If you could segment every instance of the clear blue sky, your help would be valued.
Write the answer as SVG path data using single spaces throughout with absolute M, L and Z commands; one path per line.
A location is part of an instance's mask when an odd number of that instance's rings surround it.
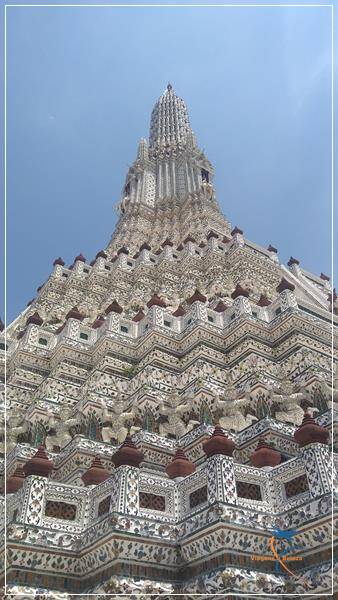
M 264 246 L 273 243 L 284 263 L 292 255 L 300 260 L 303 267 L 315 273 L 331 272 L 331 8 L 182 8 L 116 8 L 26 7 L 7 9 L 7 213 L 8 321 L 12 320 L 36 294 L 36 288 L 46 280 L 51 271 L 53 259 L 61 255 L 68 265 L 80 251 L 90 260 L 110 239 L 116 220 L 113 204 L 118 201 L 128 165 L 134 160 L 139 138 L 147 135 L 152 106 L 169 81 L 188 105 L 192 127 L 199 143 L 215 167 L 217 196 L 223 211 L 233 224 L 241 227 L 248 238 Z

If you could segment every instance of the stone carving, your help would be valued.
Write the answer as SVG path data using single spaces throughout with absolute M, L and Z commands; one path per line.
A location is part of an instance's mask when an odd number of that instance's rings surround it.
M 159 427 L 160 435 L 166 435 L 170 434 L 175 436 L 177 438 L 182 436 L 187 432 L 191 430 L 194 426 L 199 424 L 198 420 L 190 419 L 186 425 L 183 416 L 190 408 L 189 402 L 183 402 L 181 397 L 177 392 L 173 392 L 168 395 L 168 405 L 162 402 L 158 410 L 159 414 L 164 416 L 167 420 L 160 423 Z
M 7 449 L 10 450 L 14 448 L 18 440 L 18 438 L 23 436 L 24 438 L 28 437 L 29 427 L 29 422 L 25 417 L 24 413 L 21 408 L 16 408 L 7 413 L 6 434 Z M 26 439 L 23 441 L 29 441 Z
M 218 396 L 215 398 L 215 404 L 218 411 L 218 421 L 221 427 L 230 431 L 240 431 L 257 420 L 256 416 L 245 410 L 252 405 L 252 403 L 249 395 L 242 398 L 237 397 L 238 393 L 235 387 L 229 384 L 226 391 L 225 400 Z
M 125 411 L 127 403 L 118 397 L 113 403 L 109 411 L 103 399 L 101 402 L 102 408 L 102 416 L 103 424 L 101 432 L 103 442 L 110 443 L 116 442 L 121 444 L 129 431 L 131 435 L 141 429 L 139 427 L 132 425 L 135 415 L 135 410 Z
M 46 447 L 48 450 L 52 450 L 54 446 L 62 448 L 69 443 L 72 439 L 77 427 L 81 426 L 80 425 L 81 414 L 77 413 L 74 414 L 74 410 L 72 407 L 61 405 L 60 410 L 58 415 L 51 414 L 49 424 L 54 434 L 46 436 Z
M 301 405 L 308 400 L 307 394 L 302 391 L 297 391 L 297 387 L 287 378 L 284 378 L 281 382 L 278 388 L 279 393 L 274 393 L 272 396 L 272 401 L 276 403 L 283 410 L 274 412 L 277 420 L 298 425 L 301 423 L 304 415 L 304 411 Z M 315 412 L 319 410 L 313 407 L 311 411 Z

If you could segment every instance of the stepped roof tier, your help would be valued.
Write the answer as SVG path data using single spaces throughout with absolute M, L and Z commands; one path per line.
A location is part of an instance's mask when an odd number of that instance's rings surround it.
M 54 261 L 51 274 L 24 311 L 1 334 L 0 355 L 4 381 L 6 359 L 7 417 L 7 450 L 7 594 L 44 595 L 67 600 L 87 595 L 191 594 L 257 595 L 318 594 L 324 596 L 331 594 L 332 476 L 336 475 L 335 433 L 338 396 L 336 353 L 332 370 L 332 335 L 337 323 L 337 298 L 327 276 L 308 273 L 294 256 L 283 266 L 273 242 L 266 248 L 247 239 L 240 224 L 233 226 L 219 209 L 214 183 L 214 169 L 192 133 L 187 107 L 169 84 L 152 111 L 149 139 L 140 141 L 135 162 L 129 168 L 118 204 L 119 220 L 108 244 L 87 260 L 83 254 Z M 275 570 L 270 540 L 284 537 L 301 560 Z

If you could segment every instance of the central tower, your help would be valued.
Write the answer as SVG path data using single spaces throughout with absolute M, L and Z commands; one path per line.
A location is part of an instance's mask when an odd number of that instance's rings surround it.
M 332 426 L 330 403 L 337 409 L 338 379 L 336 370 L 332 395 L 332 311 L 338 312 L 336 295 L 326 275 L 317 276 L 303 269 L 293 256 L 284 267 L 274 246 L 263 247 L 247 238 L 239 227 L 232 228 L 219 209 L 214 191 L 212 166 L 196 144 L 185 105 L 169 84 L 152 111 L 149 141 L 140 141 L 136 160 L 128 172 L 120 205 L 121 214 L 111 241 L 90 260 L 78 253 L 70 264 L 58 256 L 48 279 L 37 288 L 37 295 L 0 337 L 0 376 L 7 384 L 7 419 L 6 450 L 7 530 L 7 595 L 64 600 L 106 595 L 203 596 L 252 594 L 259 598 L 309 594 L 330 596 L 332 565 L 332 479 L 336 471 L 328 444 Z M 276 552 L 292 538 L 299 561 L 275 571 Z
M 130 233 L 129 243 L 135 240 L 140 243 L 137 233 L 140 227 L 140 223 L 150 221 L 154 236 L 154 244 L 158 244 L 164 241 L 160 239 L 163 234 L 164 224 L 168 226 L 173 241 L 179 241 L 185 233 L 195 236 L 202 235 L 206 228 L 215 229 L 230 230 L 230 225 L 220 213 L 216 199 L 213 183 L 214 170 L 210 162 L 203 152 L 199 149 L 191 127 L 186 103 L 174 93 L 171 83 L 156 103 L 151 114 L 149 141 L 143 138 L 139 142 L 137 158 L 128 171 L 118 207 L 122 217 L 112 240 L 112 250 L 122 241 L 119 234 L 122 230 L 124 242 Z M 157 224 L 162 234 L 157 236 Z M 129 223 L 126 227 L 126 217 Z M 190 226 L 185 227 L 186 221 Z

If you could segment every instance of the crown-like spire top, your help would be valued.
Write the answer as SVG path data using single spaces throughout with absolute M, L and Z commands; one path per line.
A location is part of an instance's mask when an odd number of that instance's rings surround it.
M 170 146 L 184 146 L 194 138 L 190 125 L 187 108 L 183 100 L 176 95 L 173 90 L 172 84 L 168 83 L 166 90 L 159 99 L 155 105 L 151 115 L 150 132 L 149 140 L 151 148 Z

